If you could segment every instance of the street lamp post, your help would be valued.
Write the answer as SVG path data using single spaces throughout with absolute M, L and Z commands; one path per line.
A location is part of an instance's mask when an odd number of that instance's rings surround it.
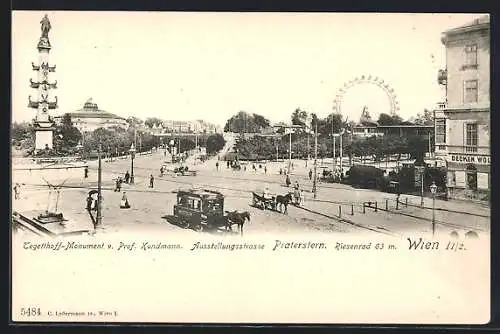
M 133 142 L 129 151 L 131 156 L 131 171 L 130 180 L 130 184 L 134 184 L 134 164 L 135 152 L 136 152 Z
M 291 172 L 291 168 L 292 152 L 292 132 L 290 132 L 289 137 L 289 155 L 288 170 L 288 174 L 292 173 Z
M 432 229 L 433 237 L 435 234 L 435 197 L 437 189 L 437 187 L 434 181 L 433 181 L 430 187 L 430 188 L 432 195 L 433 202 L 432 211 Z
M 310 145 L 309 132 L 307 128 L 306 127 L 307 143 L 307 154 L 306 167 L 308 166 L 308 162 L 310 159 Z
M 315 144 L 314 155 L 315 153 L 314 160 L 314 170 L 313 189 L 313 195 L 315 200 L 317 196 L 317 145 L 317 140 L 318 136 L 317 129 L 317 121 L 316 119 L 315 126 L 315 130 L 314 134 L 315 138 Z
M 343 169 L 342 171 L 343 165 L 343 135 L 345 131 L 343 128 L 339 134 L 340 143 L 339 141 L 340 147 L 340 166 L 340 170 L 341 176 L 343 173 Z
M 99 141 L 98 148 L 98 190 L 97 211 L 96 224 L 94 227 L 95 229 L 98 225 L 99 227 L 102 223 L 102 208 L 101 204 L 102 200 L 102 196 L 101 191 L 102 193 L 101 187 L 102 179 L 101 172 L 102 174 L 101 163 L 101 157 L 102 147 L 100 142 Z

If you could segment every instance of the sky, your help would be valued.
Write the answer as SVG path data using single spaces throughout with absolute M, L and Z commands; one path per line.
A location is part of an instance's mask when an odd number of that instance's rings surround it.
M 29 94 L 34 100 L 38 94 L 28 86 L 30 78 L 37 79 L 30 62 L 38 62 L 37 44 L 41 34 L 40 21 L 48 13 L 52 28 L 49 35 L 52 46 L 49 64 L 57 66 L 56 72 L 50 74 L 50 81 L 57 81 L 59 87 L 51 92 L 58 97 L 59 106 L 54 115 L 78 110 L 90 97 L 102 109 L 124 117 L 135 116 L 140 118 L 157 117 L 167 120 L 190 120 L 201 119 L 223 126 L 226 120 L 240 111 L 261 114 L 273 122 L 290 121 L 290 115 L 298 107 L 324 118 L 331 113 L 337 91 L 347 82 L 363 75 L 380 77 L 393 88 L 400 105 L 399 115 L 407 119 L 444 100 L 444 89 L 437 84 L 437 70 L 445 67 L 445 50 L 440 40 L 442 31 L 470 22 L 484 14 L 300 13 L 242 13 L 142 12 L 14 11 L 12 15 L 12 121 L 30 121 L 37 112 L 27 107 Z M 358 120 L 364 105 L 375 119 L 379 113 L 389 111 L 389 99 L 381 89 L 372 84 L 359 84 L 345 92 L 341 112 L 351 120 Z

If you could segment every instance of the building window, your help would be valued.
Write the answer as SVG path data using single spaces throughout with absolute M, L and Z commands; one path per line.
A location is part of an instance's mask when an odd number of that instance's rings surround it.
M 476 103 L 478 100 L 478 80 L 468 80 L 464 82 L 464 103 Z
M 477 68 L 478 63 L 477 62 L 477 45 L 473 44 L 475 45 L 472 45 L 466 46 L 465 51 L 466 57 L 465 62 L 464 69 L 469 68 Z
M 473 123 L 469 124 L 465 124 L 466 129 L 465 130 L 465 139 L 466 153 L 472 153 L 477 152 L 477 146 L 478 138 L 477 125 L 476 123 Z
M 440 118 L 435 120 L 435 134 L 436 132 L 435 138 L 436 144 L 445 144 L 446 142 L 446 119 L 444 118 Z

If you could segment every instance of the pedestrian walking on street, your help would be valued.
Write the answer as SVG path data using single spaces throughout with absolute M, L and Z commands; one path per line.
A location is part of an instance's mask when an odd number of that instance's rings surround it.
M 163 176 L 164 174 L 164 166 L 161 166 L 160 171 L 160 176 Z
M 88 178 L 88 166 L 85 166 L 84 171 L 84 178 Z
M 128 199 L 126 195 L 126 192 L 123 192 L 122 198 L 120 204 L 120 208 L 122 209 L 126 209 L 130 208 L 130 203 L 129 205 Z
M 282 175 L 283 173 L 283 171 L 281 167 L 279 170 L 279 174 Z
M 124 179 L 125 177 L 125 183 L 126 183 L 128 184 L 130 180 L 130 175 L 128 170 L 125 174 Z
M 14 191 L 15 198 L 16 200 L 20 199 L 20 187 L 19 183 L 16 183 L 13 189 Z
M 151 173 L 150 178 L 150 188 L 154 188 L 154 177 Z
M 287 187 L 289 187 L 291 183 L 289 175 L 287 173 L 285 181 Z
M 230 162 L 231 161 L 227 160 L 227 168 L 230 168 Z
M 219 168 L 219 163 L 217 160 L 216 165 L 216 169 L 218 172 Z
M 119 190 L 120 185 L 119 178 L 117 178 L 115 182 L 115 187 L 114 192 L 120 192 L 120 188 Z
M 266 175 L 267 173 L 267 166 L 264 166 L 264 171 Z
M 309 171 L 309 179 L 312 180 L 312 175 L 313 173 L 311 168 Z

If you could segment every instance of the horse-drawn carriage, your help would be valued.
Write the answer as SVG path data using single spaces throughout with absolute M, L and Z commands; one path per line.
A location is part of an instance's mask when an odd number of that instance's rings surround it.
M 190 189 L 188 190 L 179 190 L 177 193 L 177 202 L 174 206 L 173 213 L 181 225 L 186 228 L 191 228 L 197 231 L 202 231 L 205 229 L 215 229 L 222 227 L 231 230 L 232 225 L 237 225 L 243 235 L 243 225 L 247 219 L 250 220 L 250 216 L 248 212 L 224 211 L 224 196 L 221 192 L 204 189 Z
M 262 210 L 266 210 L 265 209 L 287 213 L 287 208 L 288 204 L 292 204 L 299 207 L 302 202 L 302 194 L 298 189 L 293 192 L 289 192 L 283 195 L 272 195 L 265 192 L 260 193 L 252 192 L 252 205 Z
M 198 173 L 194 170 L 188 170 L 190 169 L 186 166 L 177 166 L 179 167 L 169 168 L 162 167 L 163 169 L 160 169 L 160 176 L 163 176 L 164 173 L 167 172 L 177 176 L 196 176 L 197 174 Z
M 253 197 L 253 201 L 252 202 L 253 206 L 262 209 L 277 210 L 277 207 L 276 196 L 271 195 L 267 196 L 263 194 L 261 195 L 255 192 L 252 192 Z

